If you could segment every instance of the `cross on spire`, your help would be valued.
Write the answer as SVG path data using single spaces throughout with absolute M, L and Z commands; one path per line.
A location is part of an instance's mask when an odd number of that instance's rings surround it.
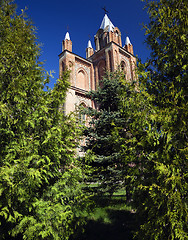
M 109 13 L 106 9 L 105 5 L 102 9 L 105 11 L 105 15 L 107 13 Z

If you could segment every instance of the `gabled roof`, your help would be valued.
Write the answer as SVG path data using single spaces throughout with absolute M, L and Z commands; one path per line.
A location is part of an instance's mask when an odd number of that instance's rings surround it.
M 110 31 L 114 31 L 113 30 L 115 27 L 114 26 L 108 17 L 106 13 L 103 19 L 101 24 L 100 29 L 104 29 L 103 30 L 108 26 L 110 27 L 108 28 Z

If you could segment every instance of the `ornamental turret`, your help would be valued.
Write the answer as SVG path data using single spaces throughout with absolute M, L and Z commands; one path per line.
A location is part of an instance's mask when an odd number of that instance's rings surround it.
M 94 48 L 93 50 L 91 42 L 89 39 L 88 44 L 86 50 L 86 57 L 87 59 L 92 55 L 94 54 Z
M 67 32 L 63 41 L 62 46 L 62 51 L 67 50 L 71 52 L 72 52 L 72 41 L 70 40 L 70 36 L 68 32 Z
M 129 52 L 132 54 L 133 54 L 133 46 L 130 41 L 129 37 L 127 35 L 124 48 Z

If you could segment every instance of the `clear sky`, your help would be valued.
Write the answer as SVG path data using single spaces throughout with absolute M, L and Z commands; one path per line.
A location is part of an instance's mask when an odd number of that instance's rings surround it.
M 90 35 L 93 48 L 95 48 L 94 41 L 94 36 L 98 30 L 104 16 L 104 10 L 101 9 L 105 6 L 109 13 L 107 14 L 114 26 L 116 26 L 120 29 L 122 36 L 122 43 L 124 46 L 126 36 L 128 35 L 132 44 L 133 44 L 134 54 L 138 56 L 144 62 L 149 55 L 149 51 L 144 43 L 145 37 L 145 32 L 142 28 L 142 23 L 148 23 L 148 18 L 147 11 L 142 8 L 146 5 L 140 0 L 65 0 L 14 0 L 18 7 L 17 11 L 19 14 L 21 9 L 28 7 L 27 14 L 37 28 L 37 35 L 41 44 L 42 42 L 42 53 L 41 60 L 46 62 L 44 66 L 47 71 L 51 70 L 55 71 L 54 78 L 51 80 L 50 87 L 52 87 L 59 75 L 59 65 L 58 56 L 62 50 L 62 41 L 64 38 L 68 27 L 73 46 L 73 52 L 85 58 L 85 52 Z

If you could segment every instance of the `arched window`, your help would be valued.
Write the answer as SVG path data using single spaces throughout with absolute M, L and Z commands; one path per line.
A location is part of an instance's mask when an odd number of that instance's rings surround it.
M 123 72 L 124 72 L 124 73 L 127 80 L 127 70 L 126 63 L 123 61 L 121 61 L 120 67 Z
M 117 50 L 115 50 L 115 68 L 117 68 L 119 64 L 119 62 Z
M 110 69 L 108 70 L 112 71 L 112 62 L 111 53 L 112 52 L 108 51 L 109 63 L 109 64 Z
M 76 87 L 77 87 L 84 90 L 89 90 L 89 83 L 87 81 L 88 77 L 87 79 L 87 73 L 82 69 L 80 69 L 77 74 L 76 83 Z
M 119 30 L 120 29 L 115 29 L 114 35 L 115 37 L 115 42 L 120 45 L 121 45 L 121 34 Z
M 126 72 L 126 65 L 124 61 L 121 61 L 121 66 L 120 64 L 121 69 L 125 74 Z

